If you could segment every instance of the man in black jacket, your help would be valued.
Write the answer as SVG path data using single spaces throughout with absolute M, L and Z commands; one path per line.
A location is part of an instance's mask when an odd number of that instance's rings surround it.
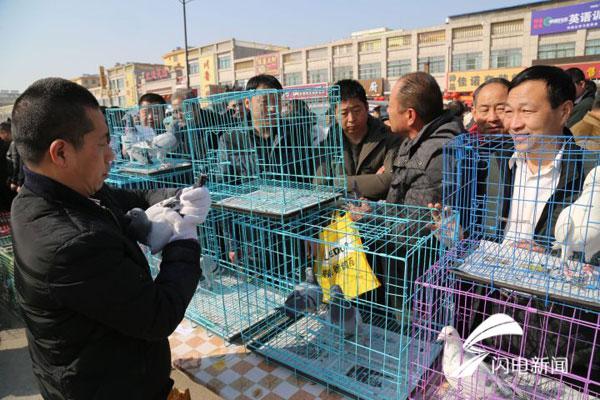
M 166 399 L 171 389 L 169 336 L 181 321 L 201 275 L 199 264 L 200 249 L 196 236 L 196 224 L 204 221 L 211 199 L 206 189 L 191 189 L 181 195 L 181 214 L 157 203 L 148 214 L 154 230 L 161 223 L 171 236 L 162 250 L 162 262 L 159 276 L 152 282 L 147 260 L 132 236 L 125 212 L 135 207 L 144 209 L 166 197 L 169 191 L 141 192 L 137 193 L 111 189 L 103 184 L 114 156 L 109 141 L 109 133 L 96 99 L 84 88 L 72 82 L 57 78 L 47 78 L 33 83 L 16 101 L 13 112 L 14 139 L 25 164 L 25 184 L 13 203 L 11 214 L 15 259 L 15 278 L 20 306 L 25 323 L 34 370 L 44 399 Z
M 405 137 L 398 150 L 393 165 L 393 174 L 386 202 L 402 204 L 426 206 L 430 203 L 440 202 L 442 195 L 442 146 L 464 130 L 462 123 L 451 111 L 444 112 L 441 91 L 435 79 L 429 74 L 422 72 L 416 72 L 402 76 L 393 87 L 388 108 L 392 132 Z
M 583 71 L 578 68 L 570 68 L 565 71 L 570 77 L 575 88 L 575 96 L 574 105 L 570 116 L 566 124 L 566 128 L 571 128 L 585 116 L 585 114 L 591 110 L 596 94 L 596 86 L 594 82 L 586 80 Z

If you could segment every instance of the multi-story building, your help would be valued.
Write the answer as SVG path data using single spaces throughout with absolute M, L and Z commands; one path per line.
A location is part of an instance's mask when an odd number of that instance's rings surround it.
M 581 61 L 586 70 L 600 76 L 600 65 L 595 69 L 593 61 L 600 61 L 600 1 L 585 2 L 570 0 L 554 0 L 525 4 L 517 6 L 458 15 L 448 17 L 444 24 L 409 30 L 393 30 L 382 28 L 353 33 L 350 38 L 324 44 L 281 51 L 278 71 L 284 85 L 310 84 L 320 82 L 333 82 L 340 79 L 349 78 L 361 80 L 371 96 L 388 94 L 395 81 L 403 74 L 419 70 L 429 72 L 436 78 L 442 89 L 451 92 L 470 92 L 487 78 L 494 76 L 504 76 L 509 79 L 525 67 L 543 60 L 556 64 L 557 59 L 570 65 Z M 251 69 L 249 60 L 239 60 L 235 65 L 236 73 L 245 74 Z
M 145 73 L 154 71 L 158 69 L 163 69 L 165 65 L 159 64 L 140 63 L 134 62 L 129 62 L 124 64 L 117 63 L 114 67 L 106 69 L 106 78 L 108 90 L 108 99 L 111 104 L 102 104 L 108 106 L 130 107 L 137 104 L 138 99 L 143 93 L 141 85 Z
M 217 86 L 226 86 L 233 87 L 236 83 L 241 84 L 246 82 L 236 78 L 234 66 L 239 59 L 246 59 L 250 57 L 265 55 L 288 49 L 287 47 L 265 44 L 234 39 L 196 47 L 188 48 L 188 56 L 190 83 L 191 88 L 197 89 L 199 95 L 208 95 L 218 90 Z M 180 47 L 162 56 L 166 66 L 172 69 L 183 68 L 183 79 L 185 79 L 185 50 Z M 252 60 L 253 65 L 254 69 L 254 60 Z
M 18 97 L 20 96 L 20 92 L 17 90 L 0 90 L 0 106 L 4 105 L 13 104 Z
M 0 122 L 4 122 L 5 121 L 9 118 L 11 117 L 13 106 L 12 102 L 11 104 L 8 104 L 0 106 Z
M 93 88 L 100 86 L 100 76 L 97 74 L 82 74 L 84 75 L 74 78 L 70 80 L 88 89 Z

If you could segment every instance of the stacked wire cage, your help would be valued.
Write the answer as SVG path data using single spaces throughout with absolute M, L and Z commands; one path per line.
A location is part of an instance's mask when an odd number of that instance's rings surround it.
M 111 186 L 130 189 L 151 189 L 163 187 L 181 187 L 193 184 L 193 177 L 187 132 L 184 120 L 171 113 L 168 105 L 156 104 L 124 108 L 112 108 L 106 110 L 106 118 L 111 139 L 111 145 L 115 156 L 107 182 Z
M 257 272 L 259 254 L 247 250 L 248 226 L 281 226 L 285 221 L 313 212 L 334 201 L 345 192 L 341 132 L 338 125 L 333 123 L 333 111 L 340 100 L 338 87 L 315 89 L 257 90 L 220 94 L 203 98 L 186 100 L 183 107 L 194 174 L 206 176 L 213 203 L 207 221 L 199 226 L 199 237 L 202 247 L 202 267 L 204 276 L 187 311 L 186 317 L 229 340 L 239 338 L 241 333 L 256 324 L 267 321 L 274 325 L 281 316 L 275 305 L 271 307 L 255 306 L 248 299 L 263 298 L 278 299 L 277 304 L 282 304 L 286 293 L 263 280 L 263 274 Z M 299 271 L 282 266 L 289 276 L 298 276 Z
M 16 291 L 14 277 L 14 259 L 10 223 L 10 212 L 2 212 L 0 215 L 0 301 L 5 305 L 8 310 L 17 311 Z
M 415 324 L 426 335 L 421 339 L 431 347 L 437 346 L 436 339 L 446 340 L 444 351 L 456 355 L 456 362 L 442 355 L 432 365 L 431 360 L 418 358 L 415 366 L 429 368 L 419 385 L 422 398 L 474 399 L 510 398 L 521 399 L 596 399 L 600 392 L 600 275 L 600 153 L 579 148 L 571 136 L 531 135 L 525 137 L 460 135 L 444 148 L 444 207 L 458 217 L 458 226 L 441 218 L 440 230 L 448 229 L 458 232 L 457 241 L 444 241 L 447 248 L 443 260 L 418 279 L 415 300 Z M 523 332 L 486 339 L 477 344 L 482 351 L 471 352 L 465 347 L 448 348 L 448 331 L 458 335 L 458 343 L 487 321 L 495 320 L 500 313 L 509 317 Z M 483 363 L 469 375 L 458 378 L 451 371 L 473 360 L 473 354 L 481 355 Z
M 347 211 L 351 198 L 342 201 L 312 213 L 308 213 L 283 224 L 275 223 L 258 225 L 245 222 L 242 253 L 255 254 L 255 264 L 250 266 L 253 276 L 273 288 L 273 293 L 285 294 L 285 302 L 278 296 L 245 298 L 245 303 L 265 311 L 280 308 L 289 318 L 283 323 L 274 324 L 268 320 L 241 334 L 250 348 L 338 391 L 353 397 L 375 399 L 406 399 L 417 384 L 419 372 L 410 360 L 425 350 L 411 326 L 415 279 L 430 265 L 439 259 L 441 247 L 430 228 L 432 218 L 431 209 L 362 201 L 359 210 Z M 431 360 L 440 350 L 440 346 L 428 349 Z

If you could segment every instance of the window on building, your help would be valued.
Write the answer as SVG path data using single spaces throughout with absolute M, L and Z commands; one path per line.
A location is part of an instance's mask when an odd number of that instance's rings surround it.
M 118 106 L 121 107 L 125 107 L 126 103 L 125 98 L 125 96 L 119 96 L 118 99 Z
M 286 63 L 291 63 L 298 62 L 302 61 L 302 53 L 300 52 L 296 52 L 294 53 L 284 54 L 283 57 L 283 62 Z
M 481 69 L 481 63 L 482 55 L 480 51 L 475 53 L 453 54 L 452 61 L 452 71 L 460 71 L 477 70 Z
M 121 90 L 125 88 L 124 79 L 122 78 L 116 80 L 116 86 L 117 90 Z
M 316 70 L 312 70 L 308 71 L 308 83 L 313 83 L 328 82 L 328 70 L 326 69 L 320 69 Z
M 426 32 L 420 33 L 418 35 L 418 40 L 419 44 L 441 43 L 445 42 L 445 30 L 439 30 L 437 31 Z
M 494 69 L 497 68 L 506 68 L 517 67 L 521 66 L 522 60 L 522 52 L 520 48 L 513 49 L 492 50 L 490 56 L 490 68 Z
M 174 61 L 172 62 L 177 62 L 178 60 L 178 55 L 174 55 L 172 59 Z
M 538 48 L 538 59 L 550 59 L 568 57 L 573 57 L 575 54 L 575 42 L 566 42 L 568 43 L 563 43 L 540 45 Z
M 334 46 L 333 49 L 333 55 L 336 56 L 342 56 L 351 55 L 352 53 L 352 44 L 346 44 L 344 45 Z
M 300 72 L 293 72 L 289 73 L 284 73 L 284 84 L 285 86 L 298 85 L 302 84 L 302 73 Z
M 198 61 L 194 61 L 189 63 L 189 73 L 192 74 L 198 74 L 199 72 L 199 65 Z
M 381 63 L 369 63 L 367 64 L 360 64 L 358 72 L 359 79 L 375 79 L 381 77 Z
M 587 40 L 586 42 L 585 51 L 585 55 L 596 55 L 600 54 L 600 39 L 596 39 L 592 40 Z
M 307 57 L 309 60 L 324 59 L 328 58 L 328 49 L 326 48 L 321 48 L 317 49 L 307 50 Z
M 457 28 L 452 30 L 453 39 L 469 39 L 481 37 L 483 34 L 483 25 L 473 25 L 475 26 L 470 26 Z
M 235 64 L 235 70 L 237 71 L 247 69 L 252 69 L 254 68 L 254 64 L 253 60 L 247 60 L 249 61 L 237 62 Z
M 520 20 L 515 20 L 499 22 L 491 24 L 491 35 L 498 35 L 515 33 L 519 33 L 523 31 L 524 23 L 523 19 L 518 19 Z
M 391 77 L 398 77 L 406 74 L 411 72 L 411 59 L 405 59 L 403 60 L 397 60 L 389 61 L 387 67 L 387 74 L 388 78 Z
M 421 71 L 429 72 L 430 74 L 443 73 L 445 72 L 445 56 L 434 56 L 432 57 L 420 57 L 418 60 L 418 70 Z
M 341 66 L 337 67 L 333 67 L 333 81 L 337 81 L 343 79 L 352 79 L 353 77 L 353 67 L 351 66 Z
M 378 39 L 377 40 L 373 40 L 362 42 L 359 43 L 359 53 L 372 52 L 380 51 L 381 47 L 381 41 L 382 40 Z
M 387 46 L 388 50 L 390 50 L 407 46 L 410 46 L 411 42 L 411 35 L 403 35 L 405 36 L 390 37 L 387 41 Z
M 219 55 L 217 59 L 218 59 L 218 69 L 227 69 L 231 68 L 231 57 L 228 53 L 227 55 Z

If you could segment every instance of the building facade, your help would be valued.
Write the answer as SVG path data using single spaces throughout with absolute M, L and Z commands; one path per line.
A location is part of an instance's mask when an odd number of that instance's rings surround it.
M 567 59 L 571 57 L 588 56 L 600 61 L 600 1 L 583 2 L 570 0 L 560 1 L 553 0 L 460 15 L 449 16 L 444 24 L 410 30 L 393 30 L 382 28 L 354 33 L 348 38 L 325 44 L 280 51 L 278 61 L 271 64 L 279 67 L 273 74 L 279 76 L 285 86 L 323 82 L 332 82 L 347 78 L 358 79 L 373 87 L 373 80 L 381 79 L 383 94 L 389 94 L 391 87 L 401 75 L 414 71 L 426 71 L 434 76 L 444 91 L 469 93 L 487 78 L 501 76 L 510 79 L 521 70 L 539 60 Z M 238 59 L 234 64 L 234 79 L 241 82 L 256 71 L 254 58 Z M 553 29 L 535 28 L 538 24 L 548 20 Z M 562 27 L 555 27 L 562 21 Z
M 154 71 L 158 69 L 163 69 L 165 65 L 159 64 L 154 64 L 129 62 L 125 64 L 117 63 L 114 67 L 106 69 L 106 79 L 107 87 L 106 98 L 101 93 L 101 105 L 123 107 L 130 107 L 136 105 L 140 96 L 144 93 L 141 85 L 146 73 Z M 102 104 L 107 99 L 110 104 Z
M 197 90 L 199 95 L 204 96 L 211 94 L 223 87 L 234 87 L 237 82 L 234 66 L 237 60 L 273 53 L 288 49 L 287 47 L 244 41 L 233 39 L 228 40 L 197 47 L 188 48 L 188 56 L 190 83 L 190 87 Z M 185 51 L 181 47 L 163 55 L 164 65 L 171 69 L 182 69 L 183 77 L 185 81 Z
M 17 90 L 0 90 L 0 106 L 6 105 L 13 104 L 20 95 L 21 93 Z

